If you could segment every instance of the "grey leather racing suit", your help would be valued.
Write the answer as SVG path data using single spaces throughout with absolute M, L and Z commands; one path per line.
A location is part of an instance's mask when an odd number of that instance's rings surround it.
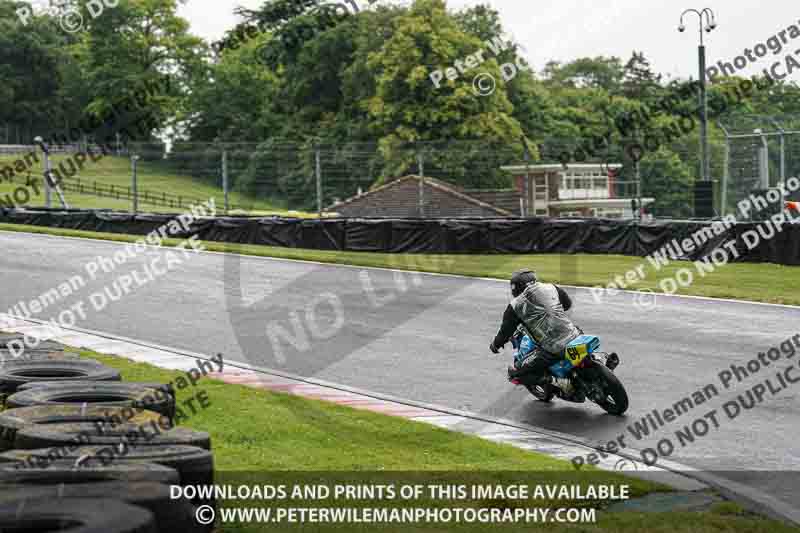
M 528 285 L 520 295 L 512 299 L 503 317 L 503 323 L 494 341 L 494 345 L 499 348 L 506 344 L 520 324 L 537 344 L 537 349 L 515 370 L 520 376 L 525 375 L 527 381 L 535 382 L 543 376 L 546 368 L 560 359 L 569 343 L 582 333 L 566 314 L 572 303 L 567 294 L 560 288 L 552 284 L 537 282 Z

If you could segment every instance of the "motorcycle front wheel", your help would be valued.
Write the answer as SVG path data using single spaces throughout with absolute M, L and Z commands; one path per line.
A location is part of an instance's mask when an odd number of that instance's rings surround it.
M 532 385 L 525 385 L 528 391 L 538 400 L 544 402 L 550 402 L 556 393 L 553 389 L 553 385 L 549 382 Z
M 625 389 L 615 374 L 609 369 L 603 365 L 598 364 L 593 366 L 596 370 L 597 379 L 596 384 L 600 386 L 603 395 L 599 398 L 595 398 L 595 402 L 609 414 L 618 416 L 623 414 L 627 410 L 629 403 L 627 394 Z

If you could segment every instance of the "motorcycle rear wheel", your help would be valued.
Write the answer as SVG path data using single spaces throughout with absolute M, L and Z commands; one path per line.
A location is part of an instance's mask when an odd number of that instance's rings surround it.
M 600 399 L 593 400 L 609 414 L 617 416 L 622 415 L 627 410 L 629 403 L 628 397 L 625 389 L 615 374 L 603 365 L 594 365 L 597 370 L 597 383 L 601 386 L 604 396 Z

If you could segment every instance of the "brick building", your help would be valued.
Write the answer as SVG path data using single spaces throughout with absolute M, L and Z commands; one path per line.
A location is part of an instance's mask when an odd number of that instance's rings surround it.
M 512 174 L 515 187 L 521 197 L 527 196 L 527 210 L 529 216 L 631 218 L 635 214 L 631 202 L 636 196 L 636 182 L 621 182 L 617 176 L 622 164 L 569 164 L 566 169 L 562 164 L 540 164 L 527 166 L 523 165 L 500 167 L 504 170 Z M 654 198 L 641 198 L 642 205 L 646 206 L 654 202 Z
M 409 175 L 389 182 L 372 190 L 337 203 L 326 210 L 347 217 L 395 217 L 399 218 L 420 217 L 506 217 L 518 215 L 519 211 L 513 212 L 483 201 L 458 187 L 432 178 Z
M 573 164 L 565 168 L 560 164 L 501 167 L 513 176 L 513 189 L 467 189 L 432 178 L 411 175 L 396 179 L 372 190 L 337 203 L 326 210 L 347 217 L 426 217 L 430 218 L 451 217 L 514 217 L 521 216 L 630 218 L 634 216 L 632 201 L 636 196 L 636 182 L 622 182 L 616 177 L 623 165 Z M 643 207 L 653 203 L 654 198 L 641 198 Z

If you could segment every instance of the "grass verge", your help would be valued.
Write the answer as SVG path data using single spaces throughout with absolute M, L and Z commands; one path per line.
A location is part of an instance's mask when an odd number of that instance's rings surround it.
M 516 268 L 534 267 L 542 279 L 560 284 L 592 287 L 607 285 L 627 272 L 643 265 L 644 279 L 619 287 L 634 290 L 651 290 L 658 293 L 663 293 L 659 283 L 666 278 L 673 278 L 680 269 L 686 268 L 694 272 L 694 282 L 687 287 L 681 287 L 675 294 L 738 299 L 759 302 L 800 305 L 800 267 L 767 264 L 733 263 L 717 268 L 714 272 L 701 277 L 691 262 L 675 261 L 657 271 L 643 258 L 613 255 L 491 254 L 402 254 L 326 251 L 224 243 L 205 241 L 206 250 L 267 257 L 316 261 L 327 263 L 389 268 L 480 277 L 507 279 Z M 101 239 L 122 242 L 135 242 L 140 236 L 12 224 L 0 224 L 1 230 Z M 171 239 L 165 243 L 174 246 L 182 241 Z
M 65 192 L 66 200 L 72 208 L 131 210 L 132 205 L 130 200 L 90 194 L 94 184 L 106 192 L 112 186 L 123 192 L 128 191 L 131 184 L 131 162 L 129 158 L 108 155 L 97 161 L 89 161 L 73 177 L 61 176 L 71 185 L 83 184 L 87 192 L 83 195 L 71 189 Z M 151 195 L 166 194 L 176 196 L 183 196 L 185 204 L 191 203 L 186 198 L 215 199 L 218 206 L 224 206 L 224 195 L 221 184 L 217 185 L 191 177 L 191 174 L 168 168 L 158 162 L 142 160 L 137 164 L 137 179 L 141 197 L 141 205 L 157 211 L 170 212 L 184 211 L 179 208 L 171 208 L 160 203 L 148 204 L 143 196 L 145 189 Z M 290 212 L 287 208 L 237 191 L 230 191 L 229 198 L 232 205 L 243 207 L 248 214 L 286 214 Z M 18 172 L 13 182 L 0 181 L 0 195 L 13 194 L 14 190 L 24 185 L 24 175 L 37 176 L 40 181 L 44 170 L 43 159 L 39 153 L 39 161 L 29 160 L 32 166 L 24 172 Z M 57 169 L 62 163 L 67 171 L 75 171 L 69 162 L 73 156 L 64 154 L 55 154 L 50 157 L 52 168 Z M 0 155 L 0 170 L 4 167 L 13 169 L 26 154 Z M 28 188 L 28 193 L 32 195 L 27 206 L 44 206 L 44 192 L 36 196 L 32 188 Z M 313 215 L 291 211 L 294 216 L 309 216 Z M 58 198 L 54 195 L 54 205 L 59 205 Z
M 280 480 L 330 481 L 331 471 L 339 471 L 350 480 L 383 479 L 401 478 L 403 472 L 414 472 L 418 481 L 465 480 L 472 483 L 478 478 L 504 484 L 512 479 L 529 483 L 628 484 L 634 497 L 666 489 L 656 484 L 593 469 L 574 470 L 568 462 L 420 423 L 314 400 L 203 378 L 195 386 L 177 390 L 177 403 L 181 405 L 201 389 L 207 394 L 211 406 L 197 411 L 184 425 L 211 434 L 218 483 L 238 481 L 253 485 L 274 484 Z M 489 530 L 520 531 L 543 530 L 556 532 L 595 531 L 633 532 L 637 531 L 676 532 L 749 532 L 782 533 L 798 529 L 747 514 L 734 504 L 717 505 L 704 512 L 660 513 L 602 512 L 603 502 L 574 502 L 551 500 L 535 502 L 538 507 L 599 507 L 596 524 L 471 524 L 389 525 L 361 524 L 321 525 L 281 524 L 280 529 L 352 531 L 485 531 Z M 120 358 L 80 350 L 82 356 L 98 360 L 121 371 L 124 381 L 173 381 L 184 374 Z M 498 509 L 521 507 L 530 508 L 533 503 L 500 498 L 478 500 L 434 501 L 425 498 L 412 502 L 415 507 L 471 506 Z M 316 505 L 321 502 L 225 501 L 222 506 L 262 507 Z M 252 532 L 265 530 L 265 524 L 236 522 L 219 526 L 222 532 Z M 334 502 L 335 507 L 389 506 L 408 507 L 412 503 L 364 500 L 350 503 Z

